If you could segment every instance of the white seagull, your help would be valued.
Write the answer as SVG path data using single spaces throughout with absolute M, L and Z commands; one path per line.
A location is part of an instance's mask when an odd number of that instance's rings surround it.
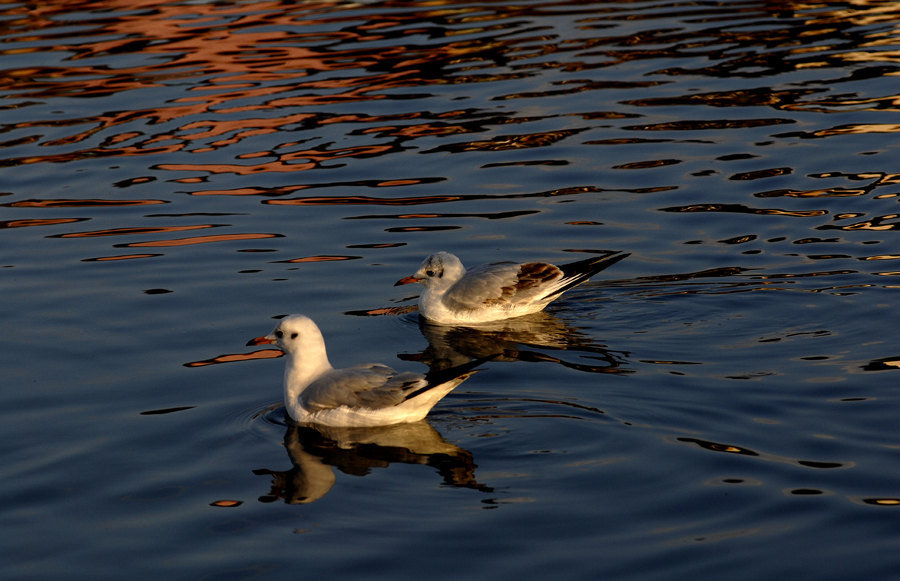
M 419 282 L 425 287 L 419 298 L 419 311 L 426 319 L 439 324 L 455 325 L 478 324 L 515 317 L 540 311 L 567 290 L 584 282 L 597 273 L 631 255 L 626 253 L 591 258 L 558 266 L 540 262 L 521 263 L 509 262 L 492 262 L 466 269 L 457 257 L 447 252 L 439 252 L 426 258 L 414 275 L 399 280 L 394 286 Z
M 387 425 L 422 420 L 437 402 L 474 373 L 474 368 L 492 357 L 485 358 L 448 369 L 430 372 L 426 375 L 410 372 L 399 373 L 385 365 L 376 363 L 364 364 L 342 369 L 334 369 L 329 362 L 323 337 L 317 325 L 307 316 L 296 314 L 283 318 L 270 334 L 250 340 L 247 345 L 273 344 L 286 353 L 284 381 L 284 402 L 289 415 L 296 422 L 321 424 L 338 427 L 359 427 Z

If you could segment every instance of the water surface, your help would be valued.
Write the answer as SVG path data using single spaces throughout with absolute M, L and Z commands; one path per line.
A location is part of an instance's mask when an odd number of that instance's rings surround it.
M 2 317 L 2 563 L 7 578 L 137 579 L 366 578 L 551 578 L 887 579 L 900 567 L 896 313 L 900 252 L 897 88 L 900 9 L 887 1 L 764 2 L 727 2 L 178 2 L 0 3 L 0 313 Z M 243 346 L 293 311 L 309 314 L 321 325 L 335 366 L 376 360 L 407 371 L 503 352 L 414 425 L 371 430 L 318 430 L 290 425 L 280 401 L 283 363 L 271 350 Z M 413 308 L 418 288 L 391 286 L 437 249 L 456 253 L 467 266 L 491 260 L 566 262 L 618 249 L 632 255 L 537 315 L 479 331 L 420 324 Z

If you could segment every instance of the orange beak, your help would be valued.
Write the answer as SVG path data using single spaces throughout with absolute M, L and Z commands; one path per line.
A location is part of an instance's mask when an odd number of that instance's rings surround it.
M 264 344 L 275 344 L 276 340 L 267 336 L 262 336 L 250 340 L 247 344 L 247 346 L 252 346 Z
M 393 286 L 398 286 L 407 284 L 420 282 L 421 279 L 414 276 L 408 276 L 396 282 Z

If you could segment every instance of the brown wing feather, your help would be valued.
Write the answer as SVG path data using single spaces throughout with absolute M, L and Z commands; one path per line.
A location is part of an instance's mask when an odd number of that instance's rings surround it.
M 539 294 L 541 287 L 559 279 L 563 277 L 563 272 L 557 267 L 549 263 L 527 263 L 520 265 L 515 284 L 501 287 L 501 297 L 485 300 L 484 305 L 493 306 L 513 302 L 517 299 L 526 298 Z

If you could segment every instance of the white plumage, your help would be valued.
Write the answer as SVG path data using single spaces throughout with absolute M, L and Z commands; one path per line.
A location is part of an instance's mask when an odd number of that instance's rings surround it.
M 399 373 L 385 365 L 376 363 L 364 364 L 342 369 L 334 369 L 329 362 L 323 337 L 318 327 L 310 318 L 303 315 L 291 315 L 281 320 L 269 335 L 252 339 L 247 345 L 274 344 L 286 354 L 284 382 L 284 402 L 288 413 L 293 420 L 335 426 L 374 426 L 417 421 L 425 417 L 436 403 L 471 375 L 475 367 L 490 358 L 483 359 L 449 369 L 430 372 L 426 375 L 410 372 Z
M 537 262 L 519 264 L 512 262 L 492 262 L 466 269 L 457 257 L 447 252 L 439 252 L 426 258 L 416 273 L 397 282 L 394 286 L 418 282 L 426 287 L 419 297 L 419 312 L 427 319 L 438 324 L 479 324 L 524 315 L 540 311 L 567 290 L 587 280 L 595 274 L 630 255 L 626 253 L 591 258 L 559 266 Z

